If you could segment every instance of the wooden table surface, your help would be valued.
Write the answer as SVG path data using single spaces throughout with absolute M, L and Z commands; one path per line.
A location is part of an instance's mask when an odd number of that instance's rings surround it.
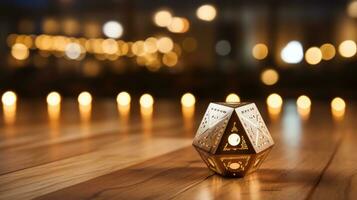
M 26 102 L 18 101 L 16 120 L 10 123 L 5 116 L 0 116 L 0 199 L 67 199 L 248 199 L 357 199 L 357 121 L 356 117 L 357 108 L 353 103 L 349 102 L 343 119 L 335 120 L 331 114 L 328 102 L 313 102 L 310 118 L 303 120 L 298 114 L 294 101 L 285 101 L 283 110 L 277 118 L 270 118 L 264 103 L 257 104 L 266 122 L 276 144 L 270 154 L 257 172 L 243 178 L 223 178 L 209 171 L 191 145 L 193 137 L 207 104 L 202 102 L 196 105 L 194 116 L 183 115 L 179 102 L 159 101 L 155 103 L 152 115 L 141 115 L 137 103 L 131 106 L 130 115 L 124 114 L 120 116 L 114 100 L 94 100 L 90 118 L 81 118 L 75 101 L 67 100 L 62 104 L 61 115 L 58 120 L 48 118 L 46 105 L 42 102 L 36 101 Z

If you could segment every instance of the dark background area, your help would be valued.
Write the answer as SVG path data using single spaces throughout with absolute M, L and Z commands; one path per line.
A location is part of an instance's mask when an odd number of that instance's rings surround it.
M 185 92 L 190 91 L 200 98 L 222 98 L 230 92 L 235 92 L 244 98 L 263 98 L 274 91 L 285 97 L 296 97 L 302 94 L 307 94 L 313 98 L 328 99 L 336 95 L 352 99 L 357 97 L 357 76 L 356 55 L 349 58 L 342 57 L 337 50 L 340 43 L 345 40 L 357 40 L 357 20 L 346 13 L 350 2 L 341 0 L 287 1 L 280 0 L 258 1 L 192 1 L 184 0 L 180 1 L 106 0 L 99 1 L 89 0 L 9 0 L 0 2 L 1 19 L 0 42 L 0 91 L 12 90 L 24 97 L 44 97 L 51 91 L 55 90 L 66 96 L 75 96 L 84 90 L 90 91 L 94 96 L 113 97 L 120 91 L 125 90 L 136 96 L 148 91 L 156 97 L 169 98 L 177 98 Z M 7 41 L 10 34 L 41 35 L 61 35 L 78 38 L 87 38 L 84 27 L 88 23 L 96 24 L 100 31 L 95 38 L 107 38 L 102 32 L 102 25 L 108 20 L 116 20 L 123 26 L 124 32 L 120 40 L 132 42 L 154 36 L 168 36 L 181 47 L 182 51 L 175 66 L 168 67 L 161 63 L 159 70 L 153 71 L 144 66 L 140 66 L 133 58 L 121 56 L 115 60 L 100 60 L 88 52 L 82 60 L 72 60 L 56 56 L 50 52 L 44 56 L 36 49 L 30 49 L 30 56 L 24 60 L 14 59 Z M 280 51 L 291 40 L 297 40 L 302 44 L 304 53 L 309 47 L 330 43 L 336 47 L 336 57 L 327 61 L 323 60 L 316 65 L 310 65 L 304 59 L 296 64 L 285 64 L 280 57 Z M 153 15 L 160 9 L 167 9 L 176 16 L 185 17 L 190 22 L 189 30 L 184 33 L 173 33 L 162 27 L 157 27 L 153 21 Z M 210 4 L 216 6 L 217 14 L 213 21 L 202 21 L 197 18 L 196 9 L 203 4 Z M 261 72 L 267 68 L 275 69 L 279 75 L 279 81 L 273 85 L 264 85 L 260 79 Z M 269 50 L 268 56 L 261 60 L 254 59 L 251 52 L 256 43 L 265 43 Z M 61 22 L 66 19 L 75 20 L 78 31 L 72 34 L 66 34 L 61 27 Z M 222 40 L 228 41 L 232 49 L 226 56 L 218 55 L 216 51 L 216 43 Z M 90 75 L 83 73 L 83 67 L 88 60 L 100 66 L 96 73 Z M 56 31 L 48 33 L 44 32 L 43 23 L 48 19 L 54 20 L 58 26 Z M 182 45 L 187 38 L 193 38 L 198 46 L 193 51 L 185 51 Z M 31 24 L 29 29 L 20 25 L 25 22 Z

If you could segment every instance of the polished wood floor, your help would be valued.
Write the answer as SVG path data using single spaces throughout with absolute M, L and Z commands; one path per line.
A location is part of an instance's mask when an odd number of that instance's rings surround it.
M 0 200 L 31 199 L 145 199 L 313 199 L 357 199 L 357 108 L 353 103 L 349 103 L 343 118 L 333 118 L 328 102 L 313 102 L 312 109 L 309 117 L 301 117 L 297 111 L 294 101 L 286 101 L 281 113 L 273 116 L 268 113 L 264 104 L 258 102 L 258 107 L 263 115 L 276 144 L 266 160 L 258 171 L 244 178 L 222 178 L 208 170 L 191 144 L 194 134 L 207 105 L 204 101 L 196 105 L 194 114 L 191 110 L 181 110 L 179 102 L 156 102 L 152 113 L 144 110 L 140 112 L 137 104 L 133 103 L 129 114 L 122 108 L 119 113 L 114 101 L 104 100 L 95 101 L 91 110 L 80 114 L 75 101 L 66 100 L 62 106 L 60 116 L 55 111 L 49 118 L 46 105 L 42 102 L 18 102 L 16 114 L 3 110 L 0 119 Z

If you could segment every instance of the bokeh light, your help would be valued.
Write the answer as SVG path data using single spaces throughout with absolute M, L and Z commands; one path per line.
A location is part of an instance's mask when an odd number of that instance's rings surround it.
M 281 53 L 281 57 L 283 61 L 290 64 L 294 64 L 298 63 L 302 61 L 304 55 L 303 50 L 303 48 L 300 42 L 298 41 L 291 41 L 282 49 Z
M 355 42 L 351 40 L 346 40 L 344 41 L 340 44 L 338 49 L 341 56 L 344 57 L 348 58 L 353 56 L 355 55 L 357 51 L 357 47 Z
M 156 12 L 154 16 L 154 21 L 157 26 L 162 27 L 166 27 L 170 25 L 172 20 L 172 15 L 169 11 L 165 10 L 161 10 L 157 12 Z
M 145 108 L 149 108 L 153 106 L 154 102 L 154 101 L 153 97 L 149 94 L 146 93 L 142 95 L 139 100 L 140 106 Z
M 147 53 L 153 53 L 157 52 L 158 48 L 157 47 L 157 39 L 153 37 L 150 37 L 146 39 L 144 43 L 144 51 Z
M 335 97 L 331 102 L 331 111 L 333 116 L 335 120 L 342 120 L 344 116 L 346 107 L 346 104 L 344 100 L 340 97 Z
M 311 106 L 311 101 L 309 97 L 305 95 L 300 95 L 302 96 L 299 96 L 296 102 L 298 108 L 305 109 L 309 109 Z
M 178 57 L 176 53 L 174 52 L 169 52 L 165 54 L 164 54 L 162 58 L 162 62 L 167 66 L 172 67 L 176 65 L 178 61 Z
M 160 52 L 163 53 L 167 53 L 171 51 L 173 49 L 174 45 L 172 40 L 168 37 L 162 37 L 158 40 L 157 45 L 157 47 Z
M 181 98 L 181 102 L 182 106 L 189 107 L 191 107 L 195 105 L 196 100 L 194 95 L 190 93 L 185 93 Z
M 15 92 L 11 91 L 6 91 L 2 96 L 2 104 L 6 106 L 12 106 L 16 104 L 17 100 L 17 96 Z
M 267 99 L 266 104 L 267 102 L 268 107 L 275 108 L 281 108 L 282 104 L 283 104 L 283 100 L 282 100 L 281 96 L 276 93 L 272 93 L 274 94 L 270 94 Z
M 90 93 L 86 91 L 82 92 L 81 92 L 78 97 L 78 99 L 77 99 L 79 104 L 84 106 L 91 105 L 92 101 L 92 97 Z
M 229 93 L 231 94 L 228 94 L 225 100 L 225 102 L 230 103 L 236 103 L 240 102 L 240 98 L 237 94 L 233 93 Z
M 11 49 L 11 54 L 15 59 L 20 60 L 24 60 L 28 58 L 29 56 L 29 51 L 28 47 L 23 44 L 19 43 L 17 43 L 13 45 Z
M 201 6 L 197 9 L 196 14 L 198 18 L 204 21 L 211 21 L 215 19 L 217 13 L 216 8 L 212 5 L 206 4 Z
M 334 46 L 333 45 L 329 43 L 327 43 L 323 44 L 320 48 L 321 54 L 322 52 L 322 59 L 325 60 L 332 60 L 330 59 L 334 58 L 335 54 L 336 54 L 336 50 Z
M 17 104 L 16 106 L 17 99 L 17 95 L 12 91 L 6 91 L 2 96 L 3 112 L 4 121 L 6 125 L 13 125 L 16 119 L 16 114 Z
M 215 48 L 217 54 L 223 56 L 224 56 L 228 55 L 231 51 L 231 46 L 229 42 L 230 41 L 225 40 L 221 40 L 217 42 Z
M 131 97 L 129 93 L 124 91 L 122 92 L 120 92 L 117 96 L 116 100 L 118 105 L 125 106 L 130 105 L 131 101 Z
M 103 29 L 102 29 L 105 36 L 116 39 L 121 37 L 124 31 L 122 25 L 117 21 L 108 21 L 103 25 Z
M 119 51 L 119 47 L 117 42 L 113 39 L 106 39 L 102 41 L 102 49 L 104 53 L 109 54 L 115 54 Z
M 273 85 L 277 83 L 279 79 L 279 75 L 277 71 L 273 69 L 264 69 L 266 70 L 262 71 L 261 76 L 261 78 L 260 76 L 262 82 L 266 85 Z
M 356 18 L 357 16 L 357 1 L 355 0 L 351 0 L 353 1 L 350 1 L 347 7 L 347 14 L 351 17 Z
M 331 102 L 331 107 L 332 109 L 337 111 L 341 111 L 345 110 L 346 104 L 344 100 L 340 97 L 335 97 Z
M 47 95 L 47 96 L 46 100 L 48 105 L 52 106 L 56 106 L 60 104 L 61 102 L 61 97 L 59 93 L 57 92 L 53 92 L 55 91 L 51 92 Z
M 189 23 L 187 19 L 185 18 L 177 17 L 173 17 L 169 26 L 168 25 L 168 30 L 174 33 L 183 33 L 188 31 L 189 27 Z
M 78 59 L 80 57 L 81 53 L 81 46 L 79 44 L 75 43 L 70 43 L 66 45 L 65 51 L 65 55 L 70 59 Z
M 317 47 L 312 47 L 308 49 L 305 54 L 305 59 L 307 63 L 311 65 L 315 65 L 319 63 L 322 59 L 322 54 L 319 48 Z
M 45 18 L 42 23 L 42 28 L 44 33 L 49 34 L 55 34 L 59 32 L 59 24 L 55 19 L 51 18 Z
M 311 101 L 309 97 L 305 95 L 302 95 L 298 97 L 296 102 L 297 108 L 298 113 L 302 120 L 308 120 L 310 115 L 311 107 Z
M 252 54 L 255 59 L 260 60 L 261 60 L 267 57 L 268 53 L 268 48 L 265 44 L 261 43 L 259 43 L 255 45 L 252 50 Z

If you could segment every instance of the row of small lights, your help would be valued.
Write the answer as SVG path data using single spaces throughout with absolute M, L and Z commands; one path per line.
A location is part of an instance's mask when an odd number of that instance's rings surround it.
M 14 58 L 18 60 L 24 60 L 28 58 L 29 54 L 29 49 L 38 49 L 43 51 L 56 52 L 53 54 L 59 57 L 66 55 L 67 58 L 73 60 L 80 60 L 84 58 L 86 52 L 95 54 L 98 59 L 102 60 L 107 58 L 109 60 L 116 60 L 119 56 L 126 55 L 132 57 L 129 52 L 130 49 L 133 55 L 144 57 L 147 54 L 153 54 L 159 52 L 164 54 L 162 60 L 167 66 L 172 66 L 176 65 L 178 57 L 178 52 L 173 51 L 175 45 L 170 37 L 162 37 L 160 38 L 150 37 L 144 41 L 131 42 L 117 41 L 113 40 L 119 38 L 123 35 L 124 29 L 120 22 L 113 20 L 111 20 L 103 24 L 102 30 L 104 34 L 109 39 L 96 38 L 98 39 L 73 38 L 75 37 L 41 35 L 37 36 L 31 35 L 22 35 L 10 34 L 8 38 L 8 42 L 11 48 L 11 53 Z M 175 33 L 183 33 L 189 30 L 189 22 L 186 18 L 174 17 L 170 11 L 166 10 L 161 10 L 156 12 L 153 18 L 155 25 L 162 27 L 167 27 L 168 30 Z M 212 21 L 216 15 L 216 10 L 214 6 L 206 4 L 199 7 L 196 13 L 198 18 L 205 21 Z M 46 56 L 43 52 L 39 52 Z M 55 23 L 50 24 L 55 25 Z
M 115 40 L 111 38 L 104 39 L 102 38 L 89 39 L 81 38 L 72 38 L 64 36 L 58 36 L 42 35 L 36 36 L 11 34 L 8 38 L 8 42 L 11 47 L 11 55 L 18 60 L 26 60 L 29 56 L 29 49 L 40 49 L 40 55 L 48 56 L 51 52 L 58 57 L 64 56 L 71 60 L 82 60 L 87 52 L 89 53 L 93 53 L 97 59 L 102 60 L 108 59 L 113 61 L 117 59 L 121 56 L 126 56 L 130 57 L 137 56 L 136 60 L 139 65 L 152 65 L 161 63 L 158 58 L 162 53 L 162 63 L 170 67 L 177 65 L 178 58 L 181 54 L 181 48 L 179 44 L 174 43 L 170 37 L 162 37 L 158 38 L 154 37 L 150 37 L 144 40 L 139 40 L 135 42 L 127 42 L 120 40 Z
M 268 95 L 266 102 L 269 108 L 278 109 L 282 108 L 283 101 L 282 97 L 276 93 Z M 17 100 L 17 95 L 12 91 L 6 91 L 2 96 L 2 102 L 4 106 L 12 106 L 16 104 Z M 47 96 L 46 101 L 49 106 L 56 106 L 60 105 L 61 101 L 61 95 L 57 92 L 50 92 Z M 131 95 L 127 92 L 120 92 L 117 96 L 116 100 L 118 105 L 123 106 L 129 106 L 131 102 Z M 312 103 L 309 97 L 305 95 L 300 95 L 297 99 L 296 103 L 298 108 L 303 109 L 310 109 Z M 344 100 L 340 97 L 335 97 L 331 102 L 331 106 L 332 110 L 341 112 L 345 110 L 346 104 Z M 185 93 L 181 98 L 181 102 L 182 106 L 187 107 L 193 107 L 196 102 L 195 96 L 191 93 Z M 92 95 L 88 92 L 84 91 L 79 94 L 77 99 L 79 104 L 84 106 L 91 105 L 92 101 Z M 141 96 L 139 100 L 140 106 L 147 108 L 152 107 L 154 103 L 154 98 L 150 94 L 146 93 Z M 226 96 L 225 102 L 229 103 L 233 103 L 240 102 L 240 98 L 236 93 L 232 93 Z

